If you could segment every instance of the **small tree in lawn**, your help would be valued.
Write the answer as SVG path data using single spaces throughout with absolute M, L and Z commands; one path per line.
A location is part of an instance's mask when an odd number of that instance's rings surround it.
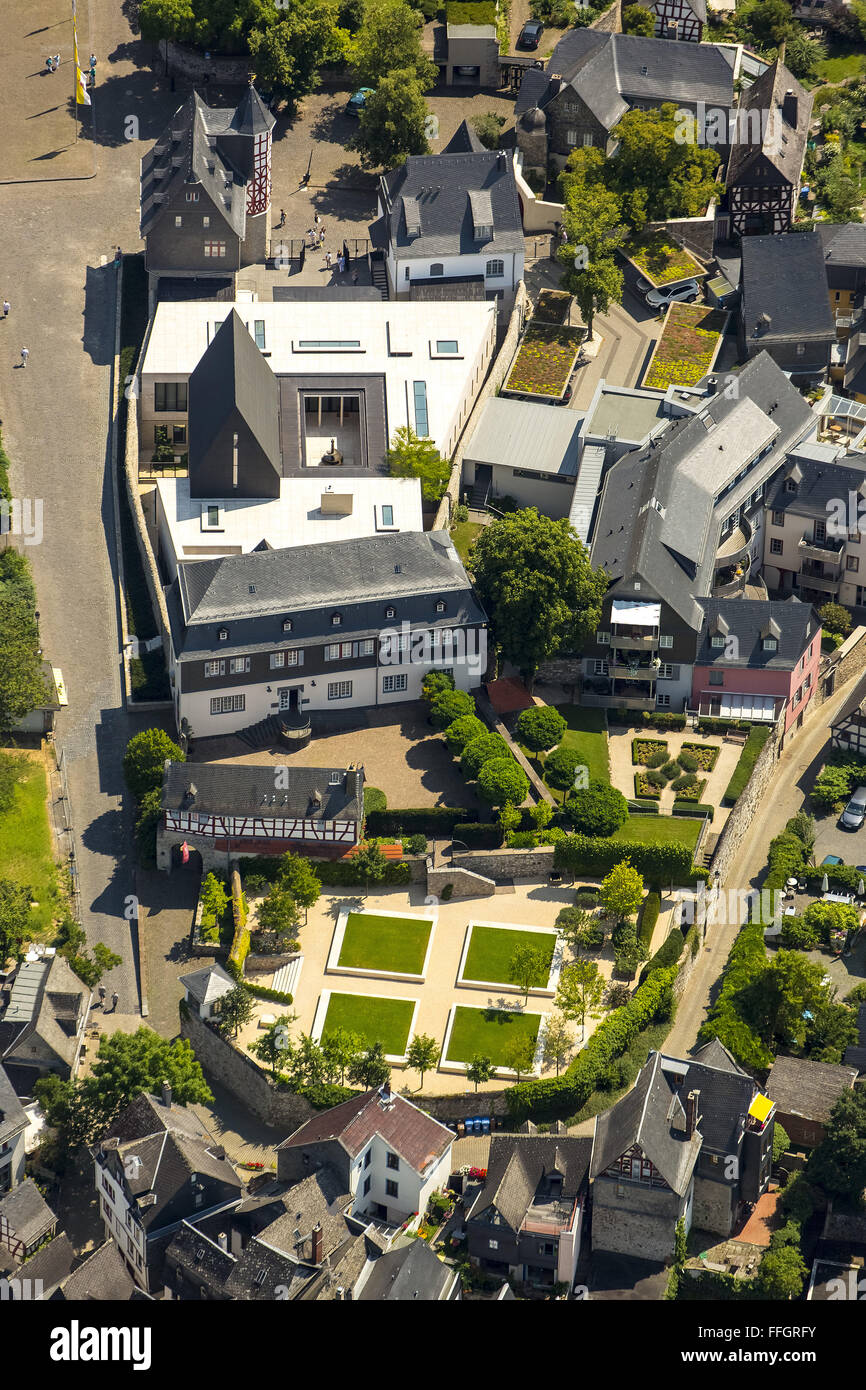
M 643 877 L 632 867 L 628 858 L 613 867 L 601 883 L 600 902 L 607 915 L 616 920 L 621 920 L 636 913 L 642 901 L 644 890 Z
M 355 1058 L 349 1068 L 349 1079 L 351 1083 L 371 1089 L 380 1087 L 390 1081 L 391 1069 L 385 1058 L 382 1042 L 376 1042 L 370 1045 Z
M 413 1039 L 406 1054 L 408 1066 L 420 1072 L 420 1084 L 419 1089 L 423 1089 L 424 1076 L 426 1071 L 434 1069 L 438 1066 L 441 1054 L 441 1050 L 435 1039 L 428 1035 L 418 1034 Z
M 298 907 L 290 893 L 284 890 L 279 883 L 272 884 L 266 897 L 259 903 L 257 911 L 257 925 L 260 929 L 273 932 L 280 936 L 292 936 L 297 926 L 300 915 Z
M 512 757 L 491 759 L 482 766 L 478 774 L 477 785 L 480 793 L 492 806 L 500 806 L 507 802 L 520 805 L 528 794 L 529 782 L 524 772 Z
M 556 1069 L 556 1075 L 559 1076 L 561 1066 L 567 1062 L 574 1045 L 574 1039 L 566 1021 L 561 1015 L 550 1015 L 544 1040 L 544 1061 L 547 1066 L 554 1065 Z
M 254 1000 L 248 989 L 241 984 L 238 985 L 221 998 L 219 1010 L 220 1019 L 224 1027 L 232 1031 L 232 1036 L 236 1037 L 240 1027 L 250 1020 L 254 1011 Z
M 515 1072 L 518 1084 L 520 1082 L 521 1076 L 532 1069 L 535 1055 L 536 1044 L 533 1038 L 524 1034 L 515 1036 L 507 1045 L 503 1059 L 504 1066 Z
M 521 818 L 520 813 L 511 803 L 507 803 L 500 808 L 498 816 L 499 823 L 502 829 L 505 836 L 511 831 L 515 831 L 519 827 Z
M 555 708 L 545 705 L 540 705 L 524 710 L 518 717 L 515 727 L 515 737 L 532 752 L 546 751 L 560 742 L 567 727 L 566 719 Z
M 450 478 L 450 463 L 441 456 L 432 439 L 419 437 L 407 425 L 396 428 L 393 441 L 384 458 L 393 477 L 416 477 L 420 479 L 423 499 L 436 503 L 441 499 Z
M 354 858 L 354 864 L 358 871 L 364 877 L 365 887 L 365 894 L 368 894 L 370 881 L 377 882 L 383 878 L 387 867 L 387 862 L 378 845 L 370 842 L 361 846 Z
M 509 965 L 509 979 L 523 989 L 525 996 L 524 1002 L 528 1002 L 528 995 L 530 988 L 546 983 L 547 959 L 544 951 L 525 944 L 518 947 L 512 955 Z
M 308 859 L 287 851 L 281 858 L 280 863 L 279 885 L 291 895 L 297 905 L 304 910 L 304 922 L 306 925 L 308 909 L 316 904 L 321 894 L 321 883 Z
M 547 800 L 542 800 L 530 809 L 530 814 L 535 827 L 538 832 L 543 832 L 548 825 L 553 815 L 553 807 Z
M 360 1035 L 340 1027 L 327 1034 L 321 1044 L 328 1079 L 333 1082 L 339 1077 L 339 1085 L 345 1084 L 345 1074 L 357 1056 L 363 1049 L 363 1041 Z
M 467 1066 L 467 1076 L 474 1084 L 476 1093 L 479 1085 L 489 1081 L 493 1072 L 493 1064 L 491 1058 L 481 1055 L 475 1055 Z
M 597 1018 L 606 985 L 596 963 L 585 959 L 581 959 L 562 969 L 556 996 L 556 1004 L 565 1018 L 579 1022 L 583 1038 L 586 1018 Z

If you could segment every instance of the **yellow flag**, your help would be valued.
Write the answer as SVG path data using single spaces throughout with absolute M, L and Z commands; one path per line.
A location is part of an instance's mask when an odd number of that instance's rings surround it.
M 75 9 L 73 3 L 73 49 L 75 73 L 75 96 L 76 104 L 91 105 L 91 99 L 86 85 L 86 81 L 79 61 L 76 26 L 75 21 Z

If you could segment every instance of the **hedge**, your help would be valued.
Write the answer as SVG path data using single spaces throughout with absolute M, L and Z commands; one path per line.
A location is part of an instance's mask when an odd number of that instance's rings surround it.
M 510 832 L 507 837 L 507 847 L 512 848 L 529 849 L 534 848 L 538 845 L 539 836 L 538 832 L 530 831 L 517 831 L 515 832 Z
M 642 985 L 650 974 L 660 969 L 667 969 L 677 964 L 683 951 L 684 939 L 680 926 L 674 926 L 662 945 L 643 967 L 639 977 L 639 984 Z
M 733 805 L 744 790 L 751 776 L 758 758 L 771 732 L 771 728 L 766 725 L 757 725 L 752 727 L 735 769 L 722 800 L 724 805 Z
M 661 902 L 659 894 L 652 889 L 645 897 L 642 907 L 638 936 L 641 943 L 648 952 L 657 920 L 660 912 Z
M 714 806 L 709 804 L 697 803 L 684 800 L 674 800 L 671 814 L 677 816 L 684 816 L 694 818 L 705 816 L 712 822 L 714 815 Z
M 682 714 L 645 711 L 637 713 L 629 710 L 611 708 L 606 711 L 608 724 L 613 724 L 671 730 L 681 730 L 686 728 L 686 716 Z
M 496 822 L 477 822 L 468 824 L 459 824 L 454 827 L 453 838 L 462 841 L 471 848 L 495 849 L 500 847 L 503 842 L 503 831 L 501 825 Z
M 587 837 L 575 834 L 567 836 L 554 847 L 554 866 L 559 869 L 566 869 L 576 876 L 603 877 L 615 865 L 628 858 L 635 869 L 641 874 L 651 887 L 660 888 L 692 884 L 697 880 L 708 881 L 708 870 L 693 864 L 691 854 L 686 846 L 668 843 L 650 844 Z
M 293 1004 L 293 994 L 279 991 L 262 986 L 251 984 L 248 980 L 244 980 L 244 986 L 251 994 L 258 998 L 289 1005 Z
M 763 938 L 764 928 L 758 913 L 758 918 L 742 927 L 733 943 L 723 974 L 719 992 L 698 1035 L 698 1043 L 706 1043 L 717 1037 L 741 1065 L 755 1070 L 768 1069 L 773 1063 L 773 1054 L 752 1029 L 740 1012 L 736 1002 L 741 993 L 765 968 L 767 957 Z
M 338 886 L 356 886 L 365 885 L 368 880 L 352 859 L 311 861 L 313 870 L 323 885 Z M 409 864 L 405 862 L 394 863 L 390 861 L 385 864 L 385 871 L 383 877 L 370 881 L 373 885 L 392 886 L 405 885 L 411 881 L 411 873 Z
M 445 838 L 452 833 L 457 824 L 478 819 L 478 813 L 466 808 L 433 806 L 429 807 L 403 809 L 397 808 L 370 812 L 365 819 L 365 833 L 371 838 L 387 835 L 408 835 L 421 832 L 431 838 Z
M 634 798 L 626 801 L 630 814 L 660 814 L 660 808 L 658 802 L 650 800 L 646 798 Z
M 285 1073 L 278 1073 L 275 1079 L 278 1087 L 300 1095 L 307 1099 L 314 1108 L 324 1110 L 357 1097 L 360 1093 L 356 1090 L 333 1083 L 315 1083 L 298 1087 Z
M 534 1121 L 555 1119 L 572 1115 L 581 1109 L 593 1093 L 610 1064 L 626 1052 L 638 1034 L 651 1023 L 669 1017 L 673 1006 L 673 986 L 677 971 L 673 969 L 656 971 L 635 993 L 627 1004 L 615 1010 L 605 1018 L 560 1077 L 519 1083 L 508 1089 L 506 1099 L 510 1117 L 519 1122 L 531 1117 Z
M 239 981 L 243 979 L 244 963 L 250 948 L 251 939 L 249 930 L 246 926 L 246 909 L 233 895 L 233 910 L 235 929 L 229 956 L 226 965 L 227 972 Z

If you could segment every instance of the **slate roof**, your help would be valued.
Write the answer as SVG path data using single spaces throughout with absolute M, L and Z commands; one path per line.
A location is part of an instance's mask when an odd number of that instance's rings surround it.
M 409 1244 L 382 1255 L 375 1261 L 373 1268 L 358 1297 L 358 1301 L 439 1301 L 455 1276 L 455 1270 L 437 1257 L 425 1241 L 416 1240 Z
M 27 1125 L 27 1115 L 4 1068 L 0 1064 L 0 1146 L 7 1142 L 11 1142 Z
M 363 817 L 363 779 L 359 779 L 358 792 L 348 793 L 346 769 L 332 769 L 341 776 L 338 784 L 330 785 L 331 769 L 287 766 L 285 772 L 286 788 L 275 791 L 273 767 L 254 764 L 189 764 L 172 762 L 164 772 L 161 809 L 182 809 L 206 815 L 271 815 L 275 813 L 324 821 L 337 819 L 361 821 Z M 190 784 L 195 785 L 196 793 L 194 800 L 186 796 Z M 313 792 L 318 792 L 321 798 L 320 807 L 313 802 Z
M 211 1004 L 236 987 L 236 983 L 220 963 L 216 962 L 190 974 L 180 977 L 179 981 L 194 999 L 201 1004 Z
M 351 1194 L 345 1192 L 340 1178 L 330 1165 L 324 1166 L 284 1192 L 279 1200 L 280 1214 L 258 1232 L 258 1236 L 272 1247 L 292 1256 L 296 1260 L 309 1262 L 312 1258 L 312 1231 L 317 1224 L 322 1227 L 323 1255 L 331 1255 L 353 1234 L 346 1218 L 346 1209 L 352 1202 Z
M 817 228 L 823 248 L 826 268 L 841 266 L 862 269 L 866 268 L 866 225 L 859 223 L 841 223 L 819 222 Z
M 788 183 L 797 187 L 803 163 L 814 96 L 805 90 L 785 65 L 777 60 L 759 76 L 740 97 L 739 110 L 744 113 L 737 130 L 738 138 L 732 146 L 725 183 L 729 189 L 735 184 L 764 183 L 771 182 L 762 172 L 769 164 Z M 748 112 L 768 113 L 761 123 L 762 144 L 751 143 L 752 132 Z M 791 124 L 784 118 L 783 108 L 786 92 L 792 92 L 797 102 L 796 124 Z M 743 238 L 742 247 L 746 245 L 751 238 Z
M 514 468 L 521 468 L 563 476 L 578 476 L 581 417 L 575 411 L 553 410 L 547 405 L 492 396 L 484 405 L 475 428 L 463 451 L 465 460 Z
M 718 1070 L 726 1070 L 742 1075 L 742 1070 L 730 1052 L 718 1038 L 715 1037 L 693 1054 L 693 1060 Z
M 73 1067 L 78 1047 L 77 1020 L 87 1007 L 90 995 L 72 971 L 64 957 L 58 954 L 32 962 L 22 961 L 14 981 L 7 1010 L 0 1021 L 0 1060 L 18 1054 L 32 1036 L 36 1036 L 45 1044 L 69 1067 Z M 73 1004 L 77 998 L 78 1008 Z
M 381 1088 L 365 1093 L 313 1117 L 277 1146 L 278 1150 L 296 1147 L 305 1147 L 327 1140 L 337 1140 L 353 1160 L 373 1136 L 377 1135 L 417 1172 L 421 1173 L 448 1150 L 454 1139 L 454 1133 L 426 1114 L 401 1095 Z
M 216 137 L 229 131 L 236 113 L 232 109 L 208 107 L 197 93 L 193 92 L 174 114 L 154 147 L 141 163 L 141 208 L 140 229 L 142 237 L 146 237 L 162 214 L 168 210 L 175 196 L 187 186 L 201 185 L 231 233 L 242 239 L 245 228 L 245 181 L 240 171 L 218 147 Z M 156 154 L 156 147 L 168 141 L 168 150 L 162 154 Z M 156 201 L 156 194 L 164 195 L 164 201 Z M 163 177 L 157 177 L 160 169 L 167 170 Z M 180 158 L 177 167 L 173 165 L 174 158 Z
M 389 242 L 401 259 L 524 252 L 523 224 L 510 153 L 482 149 L 460 154 L 448 151 L 432 156 L 409 156 L 403 165 L 381 177 L 380 196 L 388 224 Z M 475 240 L 471 201 L 476 193 L 487 193 L 491 203 L 492 233 L 486 241 Z M 420 235 L 407 236 L 405 199 L 414 199 L 420 219 Z
M 47 1300 L 62 1282 L 69 1276 L 75 1257 L 75 1252 L 66 1234 L 61 1231 L 46 1245 L 42 1246 L 37 1252 L 17 1268 L 13 1277 L 23 1280 L 42 1281 L 42 1299 Z
M 775 1060 L 767 1078 L 765 1090 L 776 1104 L 779 1112 L 795 1115 L 825 1124 L 829 1119 L 834 1105 L 841 1095 L 852 1088 L 857 1078 L 857 1069 L 846 1065 L 838 1065 L 779 1055 Z
M 820 631 L 820 623 L 811 604 L 795 601 L 773 601 L 703 598 L 698 601 L 706 614 L 696 658 L 696 664 L 726 668 L 741 668 L 790 671 L 796 666 L 808 645 Z M 711 639 L 714 620 L 721 617 L 727 625 L 727 632 L 738 640 L 737 658 L 726 654 L 726 648 L 712 648 Z M 776 651 L 764 651 L 762 644 L 762 633 L 770 620 L 778 627 Z
M 744 237 L 741 244 L 742 260 L 741 280 L 743 324 L 747 345 L 792 340 L 835 340 L 835 324 L 828 297 L 821 238 L 814 232 Z M 768 315 L 771 322 L 756 335 L 754 331 L 762 315 Z
M 736 1153 L 743 1125 L 754 1096 L 760 1089 L 752 1077 L 740 1069 L 732 1070 L 727 1065 L 719 1069 L 691 1059 L 672 1059 L 665 1057 L 662 1062 L 670 1079 L 671 1068 L 676 1068 L 674 1075 L 683 1075 L 684 1079 L 677 1089 L 680 1102 L 684 1108 L 689 1091 L 699 1091 L 698 1112 L 698 1128 L 705 1148 L 721 1154 Z
M 578 1195 L 587 1177 L 592 1150 L 592 1141 L 588 1137 L 495 1135 L 491 1138 L 486 1180 L 466 1219 L 476 1219 L 493 1206 L 512 1230 L 519 1231 L 543 1178 L 554 1172 L 562 1175 L 562 1200 L 567 1201 Z
M 220 326 L 189 378 L 189 465 L 191 484 L 198 482 L 198 475 L 206 465 L 209 451 L 232 413 L 237 411 L 267 458 L 277 478 L 282 474 L 279 432 L 279 383 L 236 311 L 233 307 Z M 201 479 L 207 495 L 230 495 L 228 488 L 208 486 L 209 479 Z M 202 495 L 200 487 L 195 486 L 195 495 Z
M 232 132 L 244 135 L 257 135 L 273 129 L 276 120 L 256 90 L 251 81 L 246 91 L 234 112 L 229 127 Z
M 451 139 L 441 152 L 443 154 L 460 154 L 484 152 L 486 148 L 468 120 L 464 120 L 458 127 Z
M 768 509 L 821 519 L 828 523 L 828 534 L 832 534 L 830 527 L 831 510 L 827 504 L 842 498 L 847 500 L 849 492 L 857 492 L 866 482 L 866 456 L 853 453 L 844 456 L 842 461 L 833 461 L 833 454 L 839 452 L 833 447 L 811 445 L 792 449 L 788 455 L 788 464 L 800 465 L 802 473 L 795 492 L 787 491 L 785 484 L 785 474 L 780 475 L 773 491 L 767 493 L 766 504 Z M 813 457 L 820 450 L 824 456 Z
M 65 1301 L 128 1301 L 137 1287 L 113 1239 L 109 1239 L 77 1267 L 63 1285 L 62 1292 Z
M 8 1228 L 12 1235 L 29 1247 L 38 1242 L 57 1224 L 57 1217 L 45 1201 L 32 1178 L 26 1179 L 0 1199 L 0 1226 Z

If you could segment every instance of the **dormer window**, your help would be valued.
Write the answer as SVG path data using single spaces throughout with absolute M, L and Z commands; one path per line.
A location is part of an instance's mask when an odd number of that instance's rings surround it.
M 778 648 L 778 643 L 775 637 L 768 636 L 763 639 L 762 644 L 763 650 L 769 652 L 775 652 Z
M 293 627 L 293 622 L 291 618 L 287 618 L 283 620 L 282 627 L 283 632 L 291 632 Z
M 723 648 L 725 645 L 725 636 L 722 634 L 714 634 L 711 638 L 711 646 L 714 648 Z
M 218 631 L 218 640 L 221 642 L 228 641 L 229 637 L 229 630 L 226 628 L 220 628 Z
M 385 617 L 390 620 L 394 619 L 396 615 L 396 609 L 392 606 L 388 606 L 385 610 Z
M 341 613 L 337 612 L 331 615 L 331 622 L 332 626 L 340 626 L 342 622 L 342 617 Z
M 440 600 L 436 602 L 436 613 L 444 613 L 446 610 L 446 605 L 444 601 Z

